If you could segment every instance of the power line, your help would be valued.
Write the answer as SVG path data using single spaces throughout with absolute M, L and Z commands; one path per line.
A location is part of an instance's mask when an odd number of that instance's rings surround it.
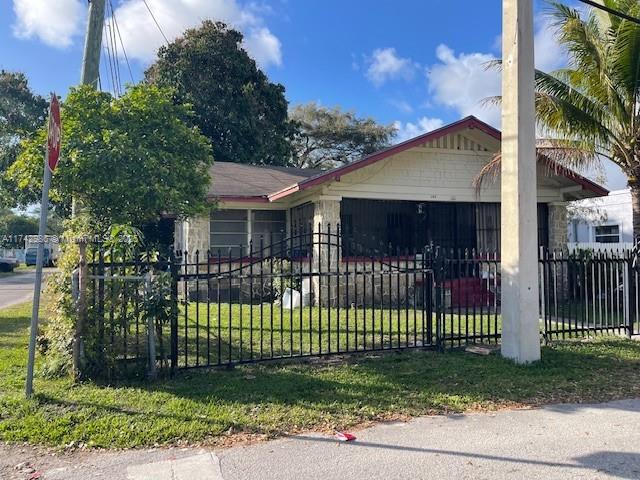
M 120 96 L 122 92 L 121 91 L 120 68 L 117 49 L 114 40 L 114 33 L 112 28 L 111 23 L 107 23 L 106 26 L 108 34 L 108 41 L 109 49 L 111 53 L 111 59 L 113 63 L 113 67 L 114 71 L 116 86 L 116 95 Z
M 110 10 L 111 8 L 111 14 L 113 21 L 120 43 L 125 60 L 132 83 L 135 82 L 130 64 L 124 45 L 118 24 L 112 2 L 113 1 L 109 0 Z
M 143 0 L 143 2 L 150 14 L 152 18 L 158 29 L 162 35 L 166 43 L 168 44 L 170 43 L 163 31 L 161 27 L 149 6 L 147 2 L 147 0 Z
M 619 17 L 629 21 L 640 25 L 640 19 L 606 6 L 607 5 L 600 4 L 592 0 L 577 0 L 583 3 L 604 11 L 608 13 Z

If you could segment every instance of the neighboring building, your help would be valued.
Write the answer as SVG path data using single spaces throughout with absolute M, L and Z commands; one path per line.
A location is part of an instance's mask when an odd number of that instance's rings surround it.
M 568 239 L 570 248 L 606 248 L 631 247 L 633 239 L 633 229 L 631 195 L 629 189 L 610 191 L 609 196 L 572 202 L 569 207 Z
M 280 167 L 256 166 L 218 162 L 211 169 L 210 199 L 217 204 L 211 215 L 176 223 L 175 246 L 190 252 L 220 251 L 223 257 L 248 256 L 250 241 L 255 251 L 261 244 L 267 252 L 269 244 L 292 236 L 297 238 L 289 251 L 294 256 L 309 256 L 308 245 L 301 239 L 313 233 L 341 230 L 342 242 L 341 258 L 362 255 L 390 255 L 397 251 L 417 251 L 430 243 L 446 248 L 488 251 L 500 251 L 500 181 L 487 182 L 479 195 L 472 183 L 480 171 L 500 148 L 501 132 L 473 117 L 467 118 L 373 154 L 353 163 L 325 172 Z M 567 244 L 566 202 L 605 196 L 609 191 L 568 169 L 558 167 L 551 174 L 541 165 L 538 172 L 538 237 L 540 245 L 558 248 Z

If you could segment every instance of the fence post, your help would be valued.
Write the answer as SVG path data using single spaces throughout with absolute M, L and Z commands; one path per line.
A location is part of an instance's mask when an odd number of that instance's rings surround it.
M 435 299 L 436 321 L 436 337 L 435 342 L 437 349 L 443 351 L 444 349 L 444 332 L 442 331 L 443 323 L 444 297 L 445 293 L 444 284 L 444 258 L 439 248 L 436 248 L 434 254 L 433 263 Z
M 83 343 L 82 339 L 87 317 L 87 307 L 86 296 L 88 273 L 86 258 L 86 242 L 82 240 L 79 244 L 78 288 L 77 313 L 76 323 L 74 333 L 72 357 L 73 377 L 77 379 L 81 376 L 81 371 L 83 352 Z
M 156 344 L 154 318 L 147 309 L 147 332 L 149 367 L 148 375 L 150 379 L 154 379 L 156 376 Z M 150 271 L 145 274 L 145 296 L 148 301 L 152 295 L 152 275 Z
M 627 316 L 626 320 L 627 330 L 627 335 L 630 339 L 634 333 L 635 326 L 634 321 L 636 313 L 636 306 L 637 290 L 638 285 L 635 281 L 635 270 L 634 266 L 635 262 L 635 253 L 629 252 L 625 256 L 624 269 L 625 267 L 625 275 L 623 276 L 627 283 L 627 287 L 624 291 L 624 297 L 625 305 L 624 312 Z
M 175 253 L 172 251 L 170 255 L 171 288 L 171 298 L 172 302 L 171 310 L 170 338 L 171 360 L 171 369 L 173 373 L 177 367 L 178 361 L 178 279 L 178 267 Z M 220 267 L 218 264 L 218 270 Z
M 543 339 L 546 345 L 549 341 L 548 334 L 546 311 L 546 301 L 545 296 L 546 292 L 545 271 L 545 249 L 542 245 L 539 248 L 539 286 L 540 297 L 539 300 L 541 317 L 543 321 Z

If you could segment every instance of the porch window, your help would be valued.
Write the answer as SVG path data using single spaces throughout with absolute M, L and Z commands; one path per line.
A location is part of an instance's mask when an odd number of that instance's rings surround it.
M 619 225 L 607 225 L 603 226 L 598 226 L 594 227 L 595 231 L 595 242 L 600 243 L 618 243 L 620 238 L 620 234 Z
M 292 208 L 290 218 L 291 225 L 292 245 L 293 249 L 292 253 L 293 257 L 306 257 L 310 256 L 312 227 L 314 212 L 314 204 L 309 202 Z
M 222 209 L 211 212 L 210 229 L 210 248 L 213 256 L 219 254 L 223 257 L 238 257 L 249 254 L 249 242 L 252 242 L 253 255 L 261 255 L 260 248 L 264 248 L 263 255 L 270 255 L 272 247 L 277 251 L 283 243 L 286 233 L 286 211 L 279 210 Z
M 497 252 L 500 248 L 500 230 L 501 226 L 500 211 L 500 204 L 494 203 L 479 203 L 476 207 L 477 248 L 480 252 Z
M 216 210 L 211 213 L 210 230 L 210 246 L 212 255 L 220 255 L 224 257 L 238 257 L 245 254 L 247 249 L 248 231 L 248 210 Z
M 252 210 L 251 235 L 253 254 L 267 256 L 280 251 L 284 251 L 286 247 L 284 243 L 286 232 L 286 212 L 282 210 Z
M 447 250 L 475 250 L 479 252 L 500 252 L 500 203 L 387 201 L 383 200 L 349 199 L 344 198 L 341 203 L 341 219 L 343 239 L 343 256 L 378 255 L 394 255 L 398 253 L 421 251 L 425 246 L 431 244 Z M 538 203 L 538 245 L 547 246 L 549 237 L 548 218 L 548 205 Z

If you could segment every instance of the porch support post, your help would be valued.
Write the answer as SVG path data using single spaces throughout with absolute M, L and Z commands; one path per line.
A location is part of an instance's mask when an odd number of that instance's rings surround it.
M 207 250 L 209 249 L 210 237 L 210 217 L 206 215 L 195 217 L 191 217 L 185 220 L 184 243 L 184 249 L 188 252 L 190 262 L 194 260 L 196 251 L 199 251 L 202 259 L 202 255 L 206 255 Z
M 557 202 L 548 204 L 548 226 L 549 242 L 548 246 L 550 250 L 559 250 L 563 251 L 567 249 L 568 234 L 567 211 L 566 203 L 562 202 Z
M 533 0 L 503 0 L 502 140 L 501 203 L 502 338 L 502 355 L 519 363 L 530 363 L 540 359 L 539 315 L 538 309 L 537 214 L 534 86 L 533 13 Z
M 203 216 L 191 217 L 184 221 L 183 240 L 183 249 L 188 252 L 187 261 L 190 266 L 182 272 L 192 274 L 197 273 L 198 267 L 193 266 L 196 261 L 196 252 L 199 251 L 199 263 L 204 265 L 207 261 L 207 253 L 210 243 L 210 215 L 201 215 Z M 179 285 L 180 293 L 184 294 L 193 299 L 198 295 L 195 282 L 189 282 L 188 292 L 183 292 L 184 286 Z
M 341 257 L 341 250 L 337 235 L 340 221 L 340 197 L 330 196 L 321 196 L 314 202 L 313 229 L 313 258 L 312 267 L 314 273 L 322 272 L 337 271 Z M 314 303 L 318 306 L 334 306 L 337 302 L 337 291 L 336 278 L 332 279 L 331 289 L 327 277 L 313 276 L 312 289 L 314 297 Z

